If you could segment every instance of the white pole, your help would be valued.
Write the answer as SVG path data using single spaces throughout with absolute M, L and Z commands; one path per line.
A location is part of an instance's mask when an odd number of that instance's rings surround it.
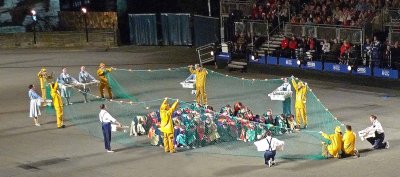
M 210 0 L 208 0 L 208 6 L 209 16 L 211 16 L 211 11 Z

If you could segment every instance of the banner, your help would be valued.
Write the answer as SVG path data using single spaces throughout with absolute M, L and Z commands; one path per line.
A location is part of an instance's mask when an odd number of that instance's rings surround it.
M 230 53 L 226 53 L 223 52 L 219 53 L 217 56 L 216 54 L 216 59 L 217 61 L 221 61 L 221 60 L 225 62 L 230 61 L 231 60 L 231 56 Z
M 258 58 L 253 59 L 255 60 L 250 59 L 252 58 L 252 55 L 249 55 L 249 59 L 250 57 L 249 61 L 250 63 L 261 64 L 266 64 L 265 57 L 266 56 L 258 56 Z
M 373 72 L 374 72 L 374 76 L 376 77 L 383 78 L 398 79 L 399 78 L 398 75 L 398 70 L 388 69 L 384 69 L 376 67 L 374 67 Z
M 322 72 L 322 66 L 323 66 L 322 62 L 316 61 L 309 61 L 305 64 L 307 65 L 301 65 L 301 68 L 306 69 L 321 70 Z
M 355 70 L 352 71 L 352 74 L 355 75 L 371 76 L 372 74 L 372 72 L 370 71 L 372 71 L 370 67 L 361 66 L 359 67 Z
M 278 65 L 278 61 L 277 57 L 269 56 L 267 56 L 267 64 L 274 65 Z
M 348 69 L 348 65 L 340 64 L 326 62 L 325 64 L 324 62 L 324 71 L 335 72 L 346 73 L 350 73 L 350 71 Z
M 292 59 L 280 57 L 279 60 L 279 65 L 289 67 L 299 67 L 299 65 L 297 63 L 297 59 Z

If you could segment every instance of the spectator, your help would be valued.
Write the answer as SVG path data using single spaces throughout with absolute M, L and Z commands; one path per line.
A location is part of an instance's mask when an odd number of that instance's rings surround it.
M 258 8 L 256 3 L 254 3 L 252 8 L 251 15 L 252 19 L 258 19 L 259 18 L 258 13 L 259 15 L 258 11 L 259 13 Z
M 351 47 L 349 42 L 346 40 L 345 40 L 340 48 L 340 57 L 343 58 L 345 54 L 349 54 L 350 50 Z
M 380 65 L 381 55 L 382 52 L 381 51 L 382 45 L 380 41 L 378 40 L 376 36 L 374 36 L 374 40 L 372 44 L 371 51 L 371 62 L 373 66 L 370 67 L 377 66 L 379 66 Z
M 286 57 L 287 57 L 287 54 L 289 50 L 289 39 L 285 36 L 284 36 L 282 41 L 281 42 L 281 56 Z
M 295 36 L 293 36 L 291 40 L 289 42 L 289 47 L 291 55 L 291 58 L 293 58 L 296 50 L 298 48 L 298 44 L 297 40 Z
M 330 52 L 330 44 L 325 38 L 322 43 L 321 41 L 321 43 L 322 57 L 321 57 L 323 61 L 325 61 L 327 57 Z
M 383 55 L 383 63 L 384 61 L 383 66 L 385 68 L 391 68 L 392 66 L 392 54 L 391 47 L 390 45 L 386 45 L 386 48 Z
M 400 42 L 396 41 L 392 49 L 392 68 L 395 69 L 400 69 L 399 66 L 400 62 L 399 64 L 400 61 L 399 59 L 400 55 L 400 52 L 399 43 Z
M 363 51 L 365 56 L 363 62 L 364 65 L 367 65 L 368 63 L 368 66 L 371 66 L 371 59 L 372 49 L 372 45 L 369 38 L 366 38 L 366 41 L 363 46 Z
M 316 43 L 315 39 L 311 36 L 310 35 L 308 40 L 309 50 L 314 50 L 315 51 L 316 50 L 316 46 L 315 43 Z

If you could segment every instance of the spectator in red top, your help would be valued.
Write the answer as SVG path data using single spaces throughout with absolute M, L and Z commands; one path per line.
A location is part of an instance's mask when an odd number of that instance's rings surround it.
M 298 48 L 298 43 L 296 38 L 297 37 L 293 36 L 289 43 L 289 48 L 291 51 L 291 57 L 292 59 L 295 54 L 295 50 Z
M 258 19 L 259 18 L 258 14 L 259 14 L 257 5 L 254 3 L 253 6 L 251 14 L 252 15 L 252 19 Z
M 281 42 L 281 49 L 283 50 L 288 48 L 289 46 L 289 41 L 287 37 L 284 37 L 282 41 Z
M 340 57 L 342 57 L 345 55 L 343 54 L 349 53 L 351 47 L 349 42 L 345 40 L 342 45 L 340 49 Z
M 281 51 L 280 56 L 285 57 L 287 57 L 290 51 L 289 48 L 289 40 L 285 35 L 283 39 L 281 42 Z
M 309 36 L 308 42 L 309 46 L 309 50 L 316 50 L 315 47 L 315 39 L 311 36 Z

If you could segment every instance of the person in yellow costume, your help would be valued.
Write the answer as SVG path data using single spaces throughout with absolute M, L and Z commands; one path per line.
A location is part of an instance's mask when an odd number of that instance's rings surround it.
M 51 91 L 50 93 L 53 99 L 53 103 L 56 114 L 57 126 L 57 128 L 65 128 L 65 126 L 63 123 L 63 104 L 61 96 L 58 90 L 58 82 L 57 82 L 50 84 Z
M 342 140 L 343 140 L 342 155 L 346 157 L 349 156 L 355 156 L 356 158 L 359 157 L 359 153 L 355 146 L 356 140 L 356 134 L 352 131 L 352 127 L 350 125 L 346 125 L 346 130 Z
M 207 96 L 205 88 L 206 84 L 206 77 L 208 73 L 207 70 L 200 66 L 196 69 L 194 71 L 193 66 L 194 65 L 189 65 L 189 69 L 191 73 L 196 75 L 196 81 L 195 85 L 196 89 L 196 100 L 197 104 L 202 105 L 207 105 Z
M 291 78 L 292 84 L 296 93 L 295 107 L 296 121 L 297 124 L 300 125 L 300 116 L 302 119 L 304 128 L 307 128 L 307 122 L 306 103 L 307 86 L 305 83 L 304 85 L 302 81 L 298 81 L 296 84 L 295 78 L 292 76 Z
M 324 142 L 322 144 L 322 155 L 328 157 L 333 156 L 331 157 L 340 158 L 340 154 L 339 153 L 342 148 L 343 143 L 342 139 L 342 135 L 340 126 L 336 126 L 334 131 L 336 132 L 333 134 L 328 135 L 328 134 L 321 132 L 323 131 L 318 132 L 326 139 L 330 141 L 330 143 L 328 144 Z
M 44 68 L 42 68 L 38 73 L 37 75 L 40 82 L 40 86 L 42 95 L 42 97 L 45 101 L 46 97 L 46 88 L 48 81 L 48 80 L 52 79 L 52 76 L 47 74 L 47 70 Z
M 110 88 L 109 83 L 106 76 L 107 76 L 108 73 L 112 71 L 112 68 L 106 68 L 105 64 L 101 62 L 99 67 L 100 67 L 97 71 L 97 75 L 99 76 L 100 84 L 99 88 L 101 97 L 104 98 L 104 89 L 106 89 L 108 93 L 110 99 L 112 99 L 113 95 L 112 96 L 111 86 Z
M 177 108 L 179 100 L 179 99 L 174 102 L 170 108 L 169 104 L 167 102 L 168 98 L 165 98 L 160 107 L 160 112 L 161 122 L 160 131 L 163 132 L 164 135 L 163 140 L 164 144 L 164 148 L 165 152 L 175 153 L 177 151 L 175 151 L 173 139 L 174 139 L 174 129 L 172 119 L 172 115 L 173 111 Z

